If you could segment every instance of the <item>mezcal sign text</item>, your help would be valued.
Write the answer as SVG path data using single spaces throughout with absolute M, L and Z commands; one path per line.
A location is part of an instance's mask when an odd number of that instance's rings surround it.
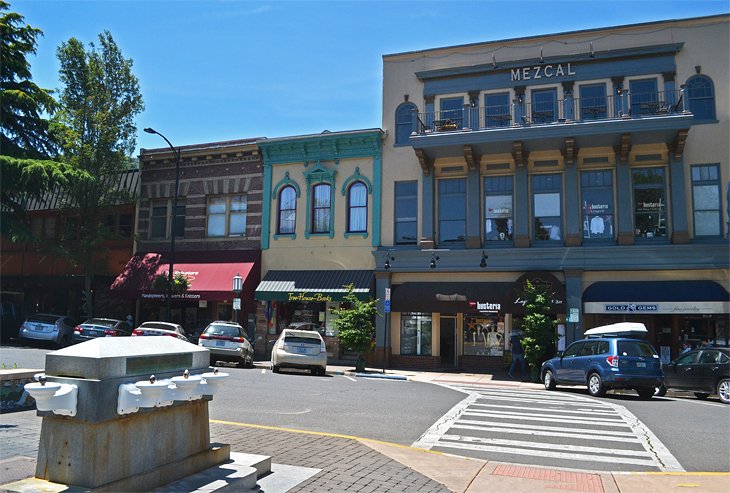
M 526 67 L 511 69 L 511 81 L 531 80 L 556 77 L 569 76 L 576 75 L 570 62 L 565 65 L 561 64 L 556 65 L 548 64 L 538 65 L 530 67 Z

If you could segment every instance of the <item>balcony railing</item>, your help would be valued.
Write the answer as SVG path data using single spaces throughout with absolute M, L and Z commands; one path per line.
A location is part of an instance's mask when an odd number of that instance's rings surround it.
M 552 101 L 535 103 L 518 99 L 514 103 L 495 106 L 474 107 L 467 105 L 460 109 L 456 109 L 421 113 L 414 113 L 416 131 L 420 135 L 438 132 L 447 132 L 463 130 L 484 130 L 517 127 L 561 124 L 608 120 L 641 118 L 684 113 L 688 112 L 682 90 L 631 94 L 627 90 L 619 94 L 601 97 L 556 99 Z

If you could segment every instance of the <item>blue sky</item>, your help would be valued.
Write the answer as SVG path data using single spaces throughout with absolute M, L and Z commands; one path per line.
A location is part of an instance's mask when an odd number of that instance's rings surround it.
M 43 30 L 36 55 L 30 58 L 35 83 L 47 89 L 59 88 L 56 47 L 73 36 L 85 43 L 94 42 L 101 31 L 109 29 L 126 58 L 134 59 L 134 74 L 139 78 L 146 109 L 138 118 L 138 148 L 165 147 L 159 136 L 146 134 L 140 129 L 150 126 L 164 134 L 175 146 L 254 137 L 271 137 L 381 127 L 382 55 L 386 54 L 517 37 L 730 12 L 730 0 L 701 1 L 697 0 L 529 1 L 518 0 L 446 1 L 282 1 L 78 0 L 10 0 L 10 10 L 24 15 L 27 23 Z

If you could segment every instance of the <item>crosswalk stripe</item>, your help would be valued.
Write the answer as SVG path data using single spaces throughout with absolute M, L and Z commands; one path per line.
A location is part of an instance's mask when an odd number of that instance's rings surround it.
M 604 436 L 592 434 L 579 434 L 572 432 L 551 432 L 525 428 L 526 429 L 507 428 L 496 426 L 487 426 L 467 425 L 455 424 L 450 428 L 459 429 L 465 429 L 477 431 L 488 431 L 500 433 L 529 435 L 534 436 L 545 436 L 560 437 L 576 439 L 596 441 L 597 440 L 639 444 L 640 440 L 635 437 Z
M 532 396 L 526 397 L 505 396 L 504 394 L 477 394 L 479 400 L 503 400 L 519 402 L 532 402 L 544 404 L 548 404 L 561 405 L 575 407 L 581 406 L 582 407 L 586 407 L 587 403 L 578 401 L 573 402 L 565 400 L 557 400 L 549 398 Z M 601 408 L 599 405 L 595 404 L 593 408 L 599 411 L 605 410 L 605 408 Z
M 445 434 L 441 439 L 446 440 L 471 443 L 501 445 L 513 446 L 517 447 L 528 448 L 550 450 L 556 446 L 551 443 L 532 442 L 524 441 L 477 437 Z M 560 446 L 560 450 L 567 451 L 593 453 L 598 453 L 621 456 L 648 457 L 652 457 L 646 450 L 635 450 L 572 445 L 565 444 Z
M 655 460 L 647 460 L 628 458 L 622 458 L 597 455 L 543 451 L 539 452 L 540 457 L 545 457 L 578 461 L 601 462 L 607 463 L 640 465 L 657 467 Z M 498 446 L 490 446 L 448 442 L 439 442 L 436 447 L 444 448 L 464 449 L 485 452 L 496 452 L 501 454 L 528 455 L 534 456 L 537 451 L 510 447 Z
M 609 430 L 597 430 L 581 428 L 559 427 L 555 426 L 537 425 L 530 423 L 508 423 L 501 421 L 486 421 L 476 420 L 460 419 L 455 422 L 459 423 L 476 425 L 499 426 L 506 428 L 529 429 L 548 431 L 575 432 L 582 433 L 588 432 L 594 435 L 609 436 L 614 436 L 637 437 L 634 433 L 628 431 L 626 432 Z
M 517 420 L 534 421 L 544 421 L 547 419 L 543 416 L 533 416 L 522 414 L 511 414 L 496 412 L 474 412 L 468 411 L 463 413 L 463 415 L 472 416 L 499 417 Z M 563 423 L 586 424 L 597 426 L 610 427 L 624 427 L 628 426 L 624 422 L 615 420 L 611 423 L 606 423 L 581 419 L 570 419 L 550 418 L 550 422 Z
M 561 418 L 573 420 L 579 419 L 584 422 L 610 423 L 622 426 L 626 426 L 626 423 L 622 420 L 620 416 L 616 415 L 618 419 L 612 418 L 597 418 L 586 416 L 574 417 L 576 416 L 564 416 L 560 414 L 535 413 L 533 412 L 519 412 L 518 416 L 530 416 L 554 419 L 561 419 Z M 498 414 L 508 416 L 516 415 L 517 413 L 494 410 L 489 410 L 475 409 L 470 412 L 490 414 Z M 580 421 L 572 421 L 576 423 Z
M 619 414 L 614 411 L 608 411 L 597 413 L 592 410 L 568 410 L 553 408 L 547 408 L 545 407 L 541 408 L 522 406 L 516 406 L 492 404 L 475 403 L 471 406 L 476 407 L 502 408 L 511 409 L 535 410 L 546 411 L 555 411 L 564 414 L 582 414 L 612 416 L 619 416 Z

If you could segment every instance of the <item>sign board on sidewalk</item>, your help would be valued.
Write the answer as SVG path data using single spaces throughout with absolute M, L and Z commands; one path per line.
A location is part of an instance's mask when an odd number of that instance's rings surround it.
M 391 297 L 391 288 L 385 288 L 385 301 L 390 301 Z
M 233 310 L 241 310 L 241 299 L 239 298 L 234 298 L 233 301 Z
M 575 308 L 570 308 L 569 316 L 567 320 L 567 322 L 572 323 L 578 323 L 579 321 L 579 309 Z
M 384 302 L 384 310 L 387 314 L 388 313 L 391 311 L 391 301 L 388 299 L 387 298 Z

